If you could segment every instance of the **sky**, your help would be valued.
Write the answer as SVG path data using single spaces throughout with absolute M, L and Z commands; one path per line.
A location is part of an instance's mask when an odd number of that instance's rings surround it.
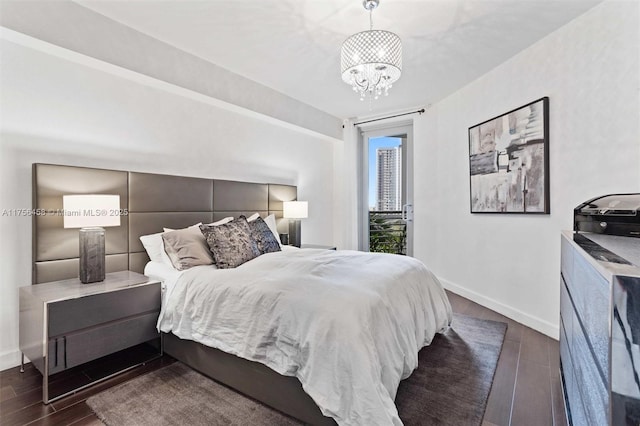
M 398 147 L 401 143 L 401 138 L 393 137 L 379 137 L 375 138 L 369 138 L 369 145 L 368 159 L 369 167 L 369 182 L 368 186 L 369 198 L 368 204 L 370 209 L 375 208 L 376 200 L 377 172 L 376 167 L 376 149 L 383 147 Z

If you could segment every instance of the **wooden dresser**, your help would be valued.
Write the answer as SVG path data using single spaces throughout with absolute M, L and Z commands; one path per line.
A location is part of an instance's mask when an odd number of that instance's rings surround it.
M 561 240 L 560 358 L 565 400 L 570 423 L 577 426 L 586 425 L 615 425 L 640 424 L 640 239 L 587 233 L 577 234 L 564 231 Z

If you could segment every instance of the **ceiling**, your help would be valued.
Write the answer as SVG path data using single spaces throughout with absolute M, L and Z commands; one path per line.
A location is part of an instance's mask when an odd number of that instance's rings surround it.
M 342 42 L 351 34 L 368 28 L 368 15 L 359 0 L 155 0 L 118 1 L 76 0 L 79 4 L 146 34 L 340 118 L 359 117 L 400 110 L 434 103 L 472 81 L 597 4 L 602 0 L 383 0 L 373 14 L 374 28 L 396 32 L 403 41 L 403 74 L 387 96 L 372 102 L 358 100 L 359 96 L 341 81 L 339 55 Z

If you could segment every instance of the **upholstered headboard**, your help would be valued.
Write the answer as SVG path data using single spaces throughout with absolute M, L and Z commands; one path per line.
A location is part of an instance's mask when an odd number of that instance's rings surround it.
M 263 216 L 274 213 L 279 220 L 282 216 L 282 202 L 295 200 L 297 196 L 297 187 L 288 185 L 254 183 L 79 167 L 35 163 L 33 167 L 33 209 L 40 214 L 33 215 L 33 264 L 32 283 L 37 283 L 78 277 L 78 229 L 63 229 L 62 196 L 74 194 L 120 194 L 120 208 L 128 211 L 128 215 L 121 217 L 121 226 L 106 228 L 106 263 L 107 273 L 126 269 L 141 273 L 149 259 L 139 239 L 143 235 L 161 232 L 163 227 L 174 228 L 183 228 L 199 222 L 208 223 L 229 216 L 250 215 L 257 212 Z M 278 220 L 279 232 L 286 232 L 286 225 Z

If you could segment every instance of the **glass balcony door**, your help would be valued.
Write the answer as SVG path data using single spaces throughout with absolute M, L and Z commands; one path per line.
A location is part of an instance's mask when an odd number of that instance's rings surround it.
M 365 251 L 382 252 L 405 255 L 412 255 L 413 212 L 411 178 L 412 169 L 411 152 L 411 127 L 401 127 L 362 132 L 362 163 L 361 208 L 362 206 L 360 248 Z

